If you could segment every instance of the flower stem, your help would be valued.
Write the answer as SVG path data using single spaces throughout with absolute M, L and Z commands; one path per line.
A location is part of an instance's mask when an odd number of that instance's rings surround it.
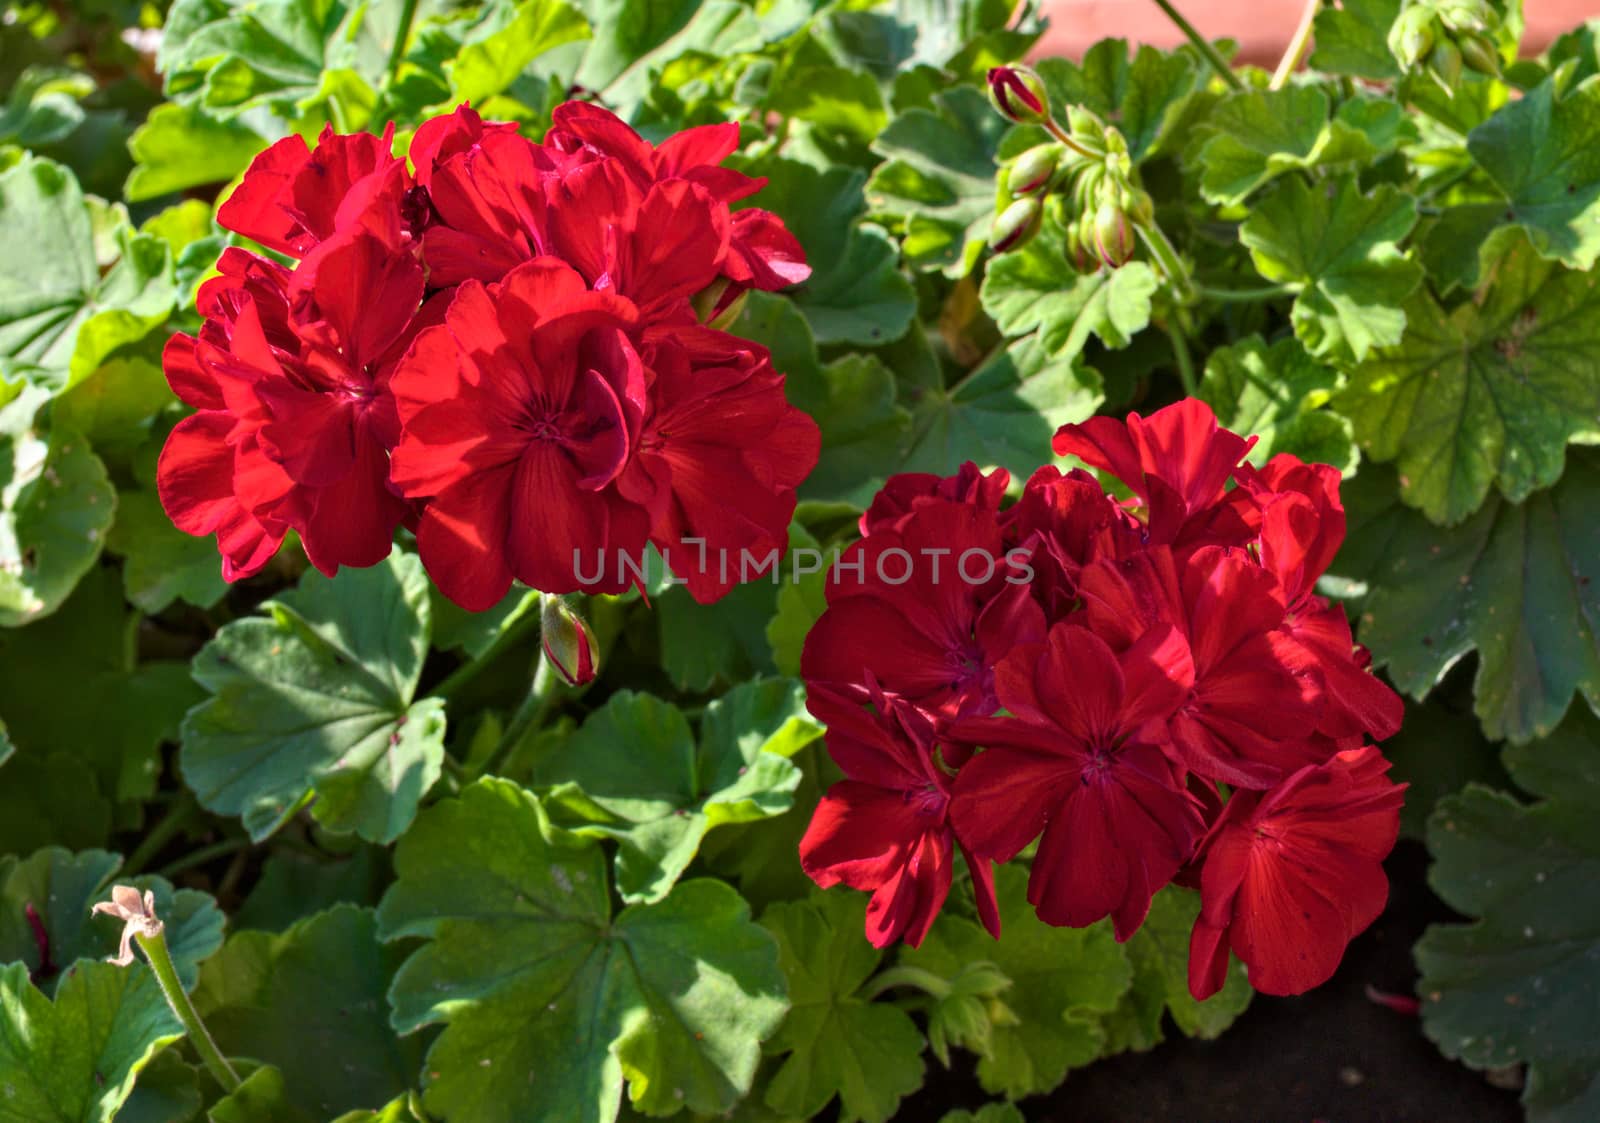
M 187 826 L 199 811 L 199 806 L 192 793 L 185 789 L 163 818 L 155 824 L 139 843 L 123 864 L 120 871 L 121 876 L 129 877 L 139 874 L 162 849 Z
M 189 1039 L 213 1079 L 228 1093 L 237 1090 L 241 1083 L 238 1075 L 220 1051 L 183 988 L 170 954 L 164 932 L 153 935 L 137 934 L 134 938 L 152 968 L 167 1002 L 186 1030 Z
M 404 55 L 417 5 L 417 0 L 404 0 L 392 47 L 386 69 L 389 78 L 392 82 Z
M 1217 50 L 1214 45 L 1204 38 L 1168 0 L 1153 0 L 1200 53 L 1228 86 L 1235 90 L 1243 90 L 1245 85 Z
M 1242 303 L 1261 302 L 1297 294 L 1300 290 L 1300 286 L 1293 284 L 1280 284 L 1240 290 L 1213 288 L 1202 285 L 1196 287 L 1197 295 L 1203 299 L 1224 303 Z
M 886 990 L 899 986 L 911 986 L 922 990 L 937 999 L 942 999 L 949 995 L 951 988 L 947 981 L 927 970 L 909 965 L 898 965 L 881 972 L 867 983 L 861 993 L 864 999 L 872 999 Z
M 1088 159 L 1097 161 L 1105 159 L 1105 152 L 1092 149 L 1073 137 L 1071 133 L 1052 118 L 1044 122 L 1045 129 L 1059 142 L 1071 150 Z
M 1186 397 L 1194 397 L 1197 387 L 1194 365 L 1187 339 L 1180 326 L 1176 323 L 1175 316 L 1168 319 L 1166 330 L 1173 348 L 1180 381 Z
M 170 880 L 180 873 L 220 857 L 248 848 L 252 844 L 248 837 L 226 839 L 191 852 L 173 861 L 158 871 L 158 876 Z
M 1299 66 L 1310 43 L 1316 15 L 1320 7 L 1320 0 L 1306 0 L 1298 26 L 1269 84 L 1270 91 L 1282 89 Z
M 538 600 L 501 632 L 483 653 L 460 666 L 437 685 L 429 694 L 448 703 L 507 651 L 514 647 L 531 631 L 537 630 L 540 623 Z
M 540 725 L 560 692 L 561 681 L 550 665 L 548 658 L 541 653 L 529 690 L 518 709 L 507 724 L 496 748 L 477 770 L 464 770 L 464 779 L 469 781 L 483 774 L 496 774 L 496 770 L 529 732 Z
M 1156 222 L 1152 221 L 1147 224 L 1139 224 L 1136 228 L 1142 240 L 1175 290 L 1174 294 L 1180 304 L 1187 304 L 1193 301 L 1194 291 L 1188 269 L 1167 237 Z

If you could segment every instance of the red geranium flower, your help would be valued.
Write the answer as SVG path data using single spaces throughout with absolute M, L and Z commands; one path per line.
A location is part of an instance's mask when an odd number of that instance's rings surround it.
M 1251 986 L 1265 994 L 1301 994 L 1331 977 L 1348 943 L 1382 912 L 1388 887 L 1381 863 L 1396 841 L 1404 787 L 1386 779 L 1389 764 L 1373 746 L 1341 753 L 1324 764 L 1303 768 L 1270 793 L 1236 791 L 1205 840 L 1201 873 L 1202 906 L 1191 936 L 1189 983 L 1192 994 L 1202 1000 L 1222 988 L 1230 949 L 1248 966 Z
M 969 503 L 984 509 L 998 512 L 1010 481 L 1010 473 L 1001 467 L 985 475 L 971 460 L 963 463 L 955 476 L 940 477 L 931 473 L 901 473 L 889 478 L 860 517 L 858 525 L 863 536 L 900 526 L 917 507 L 928 501 Z
M 1158 625 L 1121 656 L 1086 628 L 1062 622 L 1051 629 L 1046 643 L 1020 646 L 1002 661 L 995 677 L 1000 700 L 1011 716 L 967 719 L 952 726 L 951 738 L 985 747 L 959 771 L 951 813 L 958 835 L 978 856 L 1007 861 L 1043 832 L 1030 877 L 1028 898 L 1046 923 L 1082 927 L 1110 914 L 1118 940 L 1126 940 L 1144 921 L 1152 896 L 1189 860 L 1204 829 L 1200 802 L 1185 790 L 1181 774 L 1165 753 L 1166 725 L 1194 681 L 1188 648 L 1177 629 Z
M 885 694 L 871 681 L 868 688 L 851 694 L 815 687 L 808 694 L 808 709 L 828 726 L 826 744 L 832 757 L 849 779 L 833 784 L 819 805 L 800 844 L 801 865 L 809 876 L 824 889 L 841 883 L 873 893 L 866 915 L 866 936 L 875 946 L 884 947 L 902 938 L 914 947 L 921 943 L 948 894 L 952 877 L 954 848 L 960 847 L 970 869 L 980 919 L 994 936 L 1001 934 L 991 863 L 976 858 L 962 846 L 948 819 L 952 779 L 935 758 L 935 731 L 927 716 L 905 701 Z

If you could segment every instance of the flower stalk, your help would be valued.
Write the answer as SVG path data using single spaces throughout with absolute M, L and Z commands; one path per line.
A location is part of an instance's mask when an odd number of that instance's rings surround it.
M 1156 4 L 1187 39 L 1202 55 L 1224 82 L 1237 92 L 1245 89 L 1244 84 L 1213 44 L 1202 36 L 1198 31 L 1168 0 L 1153 0 Z

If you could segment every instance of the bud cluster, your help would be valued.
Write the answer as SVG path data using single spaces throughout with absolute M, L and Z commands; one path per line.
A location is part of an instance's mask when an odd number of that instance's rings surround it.
M 1496 78 L 1501 74 L 1501 59 L 1493 34 L 1500 24 L 1500 16 L 1488 0 L 1411 0 L 1394 23 L 1388 37 L 1388 45 L 1398 62 L 1407 69 L 1422 67 L 1448 92 L 1453 92 L 1465 68 Z
M 1054 199 L 1064 212 L 1069 260 L 1081 271 L 1102 267 L 1114 269 L 1126 264 L 1136 252 L 1139 230 L 1151 230 L 1154 220 L 1152 199 L 1135 181 L 1132 161 L 1123 135 L 1083 106 L 1067 107 L 1065 125 L 1054 116 L 1046 88 L 1037 74 L 1023 66 L 1004 66 L 988 72 L 990 99 L 999 113 L 1014 123 L 1041 125 L 1055 138 L 1028 149 L 1008 162 L 1001 173 L 1000 210 L 989 241 L 995 253 L 1007 253 L 1025 245 L 1041 228 L 1045 208 Z

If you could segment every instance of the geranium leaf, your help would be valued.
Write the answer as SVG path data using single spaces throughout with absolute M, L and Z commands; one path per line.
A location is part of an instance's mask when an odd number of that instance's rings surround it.
M 85 438 L 66 430 L 41 437 L 30 432 L 14 436 L 0 432 L 0 628 L 23 625 L 55 612 L 98 558 L 116 511 L 116 491 L 109 481 L 104 467 Z
M 1506 197 L 1505 222 L 1522 228 L 1540 254 L 1579 269 L 1589 269 L 1600 255 L 1600 82 L 1590 79 L 1557 100 L 1554 83 L 1547 81 L 1520 99 L 1510 101 L 1468 136 L 1468 151 Z
M 756 674 L 773 672 L 765 639 L 765 626 L 773 613 L 777 594 L 771 565 L 756 575 L 764 559 L 752 553 L 743 571 L 751 578 L 711 605 L 697 603 L 684 586 L 675 584 L 652 600 L 659 634 L 661 666 L 677 688 L 689 691 L 706 691 Z M 730 576 L 739 576 L 744 559 L 731 550 L 726 561 Z M 785 572 L 786 561 L 775 562 L 778 573 Z
M 1493 486 L 1515 502 L 1561 477 L 1567 442 L 1600 436 L 1600 373 L 1578 358 L 1600 338 L 1600 299 L 1589 277 L 1564 270 L 1540 259 L 1525 243 L 1505 259 L 1485 293 L 1448 314 L 1430 296 L 1421 293 L 1406 306 L 1409 325 L 1400 343 L 1358 367 L 1336 404 L 1354 422 L 1356 439 L 1368 457 L 1397 463 L 1403 498 L 1436 522 L 1457 523 L 1479 508 Z
M 1338 8 L 1324 7 L 1317 12 L 1313 31 L 1315 48 L 1310 60 L 1311 67 L 1322 72 L 1388 82 L 1401 77 L 1401 70 L 1388 46 L 1387 36 L 1403 5 L 1403 0 L 1343 0 Z
M 157 614 L 178 600 L 206 609 L 221 599 L 227 589 L 215 543 L 210 539 L 191 536 L 174 527 L 155 494 L 144 490 L 123 490 L 119 496 L 115 522 L 106 541 L 108 550 L 124 557 L 123 578 L 127 599 L 147 614 Z
M 1399 343 L 1407 320 L 1400 306 L 1419 284 L 1423 270 L 1400 253 L 1396 245 L 1416 223 L 1416 203 L 1410 196 L 1386 184 L 1365 196 L 1354 177 L 1344 177 L 1324 187 L 1313 187 L 1297 177 L 1285 180 L 1271 195 L 1255 204 L 1240 230 L 1240 240 L 1250 249 L 1257 270 L 1270 281 L 1302 285 L 1293 310 L 1295 332 L 1310 353 L 1318 358 L 1365 357 L 1373 348 Z
M 1416 948 L 1425 1031 L 1447 1055 L 1477 1068 L 1529 1064 L 1524 1103 L 1529 1119 L 1539 1122 L 1591 1118 L 1600 1107 L 1600 1014 L 1593 999 L 1600 951 L 1600 910 L 1590 889 L 1600 872 L 1600 841 L 1594 828 L 1600 808 L 1600 720 L 1580 710 L 1543 744 L 1507 748 L 1504 761 L 1517 785 L 1541 799 L 1531 805 L 1477 785 L 1441 803 L 1429 823 L 1428 840 L 1435 861 L 1429 883 L 1452 908 L 1477 919 L 1472 924 L 1431 926 Z
M 1015 1104 L 1009 1103 L 989 1103 L 974 1111 L 960 1109 L 948 1112 L 940 1119 L 939 1123 L 1026 1123 L 1025 1119 Z
M 202 185 L 224 183 L 243 172 L 255 155 L 267 146 L 268 141 L 240 120 L 218 120 L 198 106 L 167 103 L 156 106 L 128 142 L 136 165 L 127 182 L 124 194 L 129 202 L 139 202 Z
M 249 1058 L 275 1066 L 283 1075 L 288 1105 L 322 1121 L 342 1112 L 386 1102 L 413 1085 L 422 1054 L 415 1039 L 398 1039 L 388 1025 L 386 993 L 404 952 L 377 942 L 374 912 L 345 904 L 304 918 L 282 934 L 253 931 L 238 932 L 204 966 L 193 999 L 224 1055 Z
M 1204 122 L 1212 134 L 1197 154 L 1203 169 L 1200 191 L 1211 203 L 1236 205 L 1269 181 L 1288 172 L 1365 161 L 1374 156 L 1374 148 L 1363 132 L 1338 119 L 1329 120 L 1330 97 L 1317 86 L 1290 86 L 1277 91 L 1250 90 L 1232 94 L 1217 105 Z
M 990 1055 L 978 1061 L 978 1077 L 985 1090 L 1015 1098 L 1054 1090 L 1071 1068 L 1084 1066 L 1100 1055 L 1107 1041 L 1100 1018 L 1115 1009 L 1133 980 L 1128 958 L 1105 921 L 1083 929 L 1049 927 L 1037 918 L 1026 899 L 1027 871 L 1016 866 L 1002 866 L 994 872 L 1004 938 L 997 941 L 971 920 L 942 913 L 921 948 L 905 950 L 902 961 L 951 979 L 970 961 L 990 960 L 1013 984 L 1001 998 L 1016 1016 L 1016 1024 L 992 1026 Z
M 1136 164 L 1164 149 L 1195 95 L 1204 89 L 1204 69 L 1187 50 L 1168 52 L 1142 45 L 1131 57 L 1129 43 L 1120 39 L 1106 39 L 1091 45 L 1079 64 L 1067 59 L 1044 59 L 1037 68 L 1057 108 L 1081 104 L 1116 126 L 1128 143 L 1129 154 Z
M 759 1058 L 759 1041 L 774 1031 L 787 1005 L 773 940 L 750 921 L 747 906 L 730 887 L 703 879 L 682 883 L 657 904 L 631 906 L 612 916 L 603 853 L 598 844 L 555 833 L 535 798 L 510 782 L 486 778 L 427 810 L 400 843 L 396 859 L 398 877 L 379 910 L 382 938 L 422 937 L 430 941 L 401 967 L 390 993 L 394 1026 L 404 1034 L 436 1022 L 446 1022 L 425 1063 L 425 1104 L 431 1112 L 492 1123 L 553 1119 L 607 1123 L 615 1119 L 625 1077 L 634 1106 L 648 1113 L 725 1112 L 748 1090 Z
M 1260 437 L 1248 459 L 1259 466 L 1278 453 L 1291 453 L 1308 462 L 1328 463 L 1350 473 L 1358 463 L 1349 420 L 1324 407 L 1342 382 L 1337 370 L 1310 357 L 1300 343 L 1292 338 L 1280 339 L 1269 348 L 1260 336 L 1252 336 L 1212 352 L 1196 396 L 1213 407 L 1221 424 L 1235 432 Z
M 139 1072 L 134 1090 L 116 1116 L 117 1123 L 188 1123 L 198 1117 L 203 1103 L 197 1069 L 180 1058 L 177 1050 L 162 1050 Z
M 884 956 L 863 935 L 866 897 L 843 889 L 769 907 L 761 921 L 777 939 L 793 1006 L 778 1033 L 767 1046 L 768 1053 L 785 1058 L 766 1091 L 766 1104 L 786 1117 L 811 1118 L 838 1096 L 842 1123 L 885 1123 L 894 1113 L 901 1099 L 922 1086 L 924 1037 L 905 1012 L 888 1003 L 869 1001 L 859 993 Z
M 420 799 L 439 775 L 443 757 L 444 712 L 439 699 L 411 700 L 427 649 L 430 623 L 426 576 L 415 556 L 397 553 L 371 570 L 347 570 L 332 581 L 311 570 L 296 589 L 268 605 L 271 618 L 252 617 L 226 625 L 195 659 L 194 677 L 215 696 L 190 712 L 183 725 L 181 764 L 187 781 L 205 806 L 220 814 L 240 815 L 253 838 L 264 838 L 303 802 L 315 795 L 314 814 L 329 827 L 381 842 L 394 841 L 410 824 Z
M 788 680 L 770 679 L 744 683 L 707 706 L 697 742 L 680 710 L 652 696 L 621 690 L 534 769 L 532 783 L 551 790 L 551 807 L 579 831 L 618 839 L 616 876 L 619 893 L 629 902 L 660 900 L 688 866 L 707 831 L 726 823 L 750 822 L 787 811 L 801 774 L 788 757 L 808 740 L 820 735 L 820 728 L 806 716 L 800 686 Z
M 1119 269 L 1079 273 L 1074 269 L 1065 252 L 1064 232 L 1056 219 L 1048 216 L 1041 232 L 1025 249 L 999 257 L 988 269 L 980 291 L 983 307 L 1008 337 L 1018 337 L 1037 331 L 1040 344 L 1052 356 L 1069 361 L 1080 355 L 1092 334 L 1112 349 L 1124 347 L 1149 323 L 1153 296 L 1160 285 L 1154 270 L 1137 260 Z
M 83 758 L 62 752 L 21 755 L 8 766 L 0 790 L 0 853 L 25 853 L 54 844 L 80 849 L 102 846 L 108 841 L 112 818 L 112 803 L 101 794 L 94 769 Z
M 1065 423 L 1084 421 L 1105 401 L 1098 374 L 1047 351 L 1038 333 L 996 352 L 953 387 L 923 394 L 913 415 L 914 437 L 902 470 L 952 474 L 968 459 L 981 465 L 1020 466 L 1046 459 L 1054 431 Z
M 1600 455 L 1574 449 L 1561 482 L 1516 506 L 1495 496 L 1463 524 L 1446 530 L 1396 502 L 1390 477 L 1368 468 L 1346 488 L 1351 518 L 1350 538 L 1337 566 L 1339 573 L 1366 581 L 1368 593 L 1362 604 L 1359 637 L 1399 689 L 1421 698 L 1457 660 L 1475 649 L 1479 654 L 1474 706 L 1489 738 L 1522 741 L 1550 734 L 1566 712 L 1575 690 L 1600 707 L 1600 635 L 1591 624 L 1600 608 L 1600 527 L 1588 514 L 1600 500 Z
M 977 90 L 960 86 L 934 98 L 934 108 L 912 108 L 894 117 L 873 144 L 873 150 L 884 158 L 866 186 L 872 214 L 904 222 L 904 251 L 909 262 L 921 268 L 939 268 L 952 277 L 969 273 L 981 254 L 995 209 L 995 151 L 1008 127 Z
M 1183 1035 L 1209 1040 L 1221 1035 L 1247 1007 L 1253 995 L 1243 965 L 1233 961 L 1222 989 L 1201 1003 L 1192 998 L 1188 985 L 1189 936 L 1200 907 L 1200 894 L 1170 885 L 1156 894 L 1145 922 L 1124 946 L 1133 971 L 1132 984 L 1117 1008 L 1104 1019 L 1108 1051 L 1150 1049 L 1164 1040 L 1163 1021 L 1167 1012 Z
M 575 8 L 558 0 L 524 0 L 518 3 L 498 3 L 487 6 L 488 15 L 464 40 L 458 53 L 445 67 L 455 99 L 477 105 L 508 88 L 535 58 L 566 43 L 589 37 L 590 29 L 582 14 Z

